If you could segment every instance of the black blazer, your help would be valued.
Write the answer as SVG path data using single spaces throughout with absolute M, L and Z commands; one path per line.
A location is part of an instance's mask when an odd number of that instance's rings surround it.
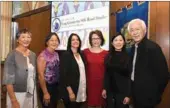
M 161 101 L 161 96 L 168 82 L 168 68 L 166 60 L 164 55 L 159 45 L 149 40 L 145 37 L 144 38 L 138 45 L 136 62 L 135 66 L 135 70 L 133 86 L 133 95 L 135 99 L 136 103 L 140 104 L 141 105 L 151 105 L 153 106 L 157 104 Z M 134 45 L 132 49 L 131 66 L 131 72 L 132 70 L 132 66 L 134 51 Z
M 65 53 L 64 51 L 61 57 L 60 64 L 60 82 L 59 86 L 61 87 L 59 87 L 60 91 L 59 89 L 60 93 L 60 98 L 64 99 L 65 101 L 69 101 L 69 95 L 67 90 L 67 86 L 70 86 L 72 89 L 76 97 L 78 91 L 79 83 L 80 76 L 79 69 L 77 62 L 72 52 L 66 51 Z M 82 53 L 81 52 L 80 55 L 84 63 L 85 66 L 84 57 Z

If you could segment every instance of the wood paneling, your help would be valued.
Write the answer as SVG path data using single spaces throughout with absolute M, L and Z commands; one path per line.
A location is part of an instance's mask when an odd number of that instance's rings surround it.
M 166 88 L 165 89 L 165 90 L 162 96 L 162 100 L 160 104 L 156 106 L 158 107 L 155 108 L 170 108 L 170 101 L 169 103 L 170 97 L 170 80 Z
M 2 93 L 1 96 L 1 102 L 0 107 L 2 108 L 6 108 L 6 87 L 3 85 L 1 85 L 0 92 Z M 1 64 L 1 74 L 0 72 L 1 76 L 1 83 L 2 81 L 3 75 L 4 65 L 5 64 Z
M 50 4 L 46 1 L 22 1 L 21 4 L 22 8 L 23 8 L 21 12 L 22 13 L 23 13 L 36 9 L 49 5 Z
M 33 35 L 32 37 L 32 41 L 30 47 L 30 49 L 34 51 L 37 54 L 45 48 L 45 38 L 50 31 L 51 31 L 50 28 L 51 28 L 50 25 L 51 25 L 50 20 L 51 20 L 50 17 L 50 11 L 51 10 L 47 11 L 37 14 L 31 16 L 30 18 L 31 26 L 30 24 L 30 29 Z
M 170 48 L 169 48 L 169 68 L 170 68 Z M 170 18 L 170 7 L 169 7 L 169 18 Z M 169 46 L 170 46 L 170 35 L 169 35 Z M 170 21 L 169 21 L 169 26 L 170 26 Z M 170 27 L 169 27 L 169 32 L 170 32 Z M 170 2 L 169 2 L 169 6 L 170 6 Z M 169 69 L 170 70 L 170 69 Z M 170 71 L 169 71 L 170 72 Z
M 157 6 L 156 13 L 156 20 L 154 20 L 156 23 L 156 35 L 155 39 L 156 39 L 155 41 L 160 45 L 163 51 L 166 58 L 168 64 L 170 63 L 169 58 L 169 47 L 170 49 L 169 42 L 170 38 L 169 37 L 169 14 L 170 16 L 169 12 L 169 8 L 170 8 L 169 2 L 157 2 L 156 5 Z M 170 102 L 169 104 L 170 96 L 170 83 L 169 83 L 166 88 L 163 94 L 161 103 L 159 104 L 157 108 L 170 108 Z
M 156 18 L 156 41 L 161 47 L 163 51 L 166 58 L 168 65 L 169 63 L 169 11 L 170 5 L 169 7 L 169 2 L 157 2 L 157 11 L 156 15 L 157 13 Z
M 44 43 L 46 35 L 50 32 L 50 10 L 46 10 L 46 11 L 39 13 L 35 14 L 25 17 L 16 19 L 16 22 L 20 23 L 19 24 L 19 29 L 27 28 L 31 31 L 32 35 L 32 41 L 30 47 L 31 50 L 37 54 L 40 53 L 41 50 L 45 47 L 45 43 Z
M 25 17 L 28 17 L 34 14 L 37 14 L 51 9 L 51 5 L 48 5 L 34 10 L 32 11 L 26 12 L 19 15 L 13 17 L 12 20 L 15 21 L 17 19 Z
M 19 18 L 15 21 L 18 22 L 19 31 L 20 30 L 24 28 L 30 29 L 30 17 L 22 17 L 24 18 Z
M 149 17 L 150 15 L 150 19 L 149 22 L 150 20 L 149 31 L 149 39 L 154 40 L 152 41 L 156 41 L 156 20 L 157 16 L 156 18 L 157 10 L 157 4 L 156 6 L 157 2 L 153 2 L 151 3 L 150 4 L 150 12 Z M 153 12 L 153 10 L 154 10 L 154 11 Z

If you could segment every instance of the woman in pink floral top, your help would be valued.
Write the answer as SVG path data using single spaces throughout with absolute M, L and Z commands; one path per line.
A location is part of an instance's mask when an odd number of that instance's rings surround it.
M 43 108 L 56 108 L 57 106 L 58 94 L 58 90 L 59 72 L 59 56 L 57 52 L 55 50 L 58 46 L 60 42 L 57 34 L 55 33 L 50 33 L 46 38 L 45 42 L 47 47 L 42 51 L 38 57 L 37 62 L 38 71 L 38 75 L 40 86 L 41 88 L 39 94 L 40 92 L 40 99 Z

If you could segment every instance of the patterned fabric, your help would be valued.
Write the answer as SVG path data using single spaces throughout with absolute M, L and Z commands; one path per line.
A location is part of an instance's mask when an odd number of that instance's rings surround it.
M 45 74 L 45 79 L 48 84 L 53 84 L 59 81 L 59 56 L 57 52 L 52 53 L 50 52 L 46 49 L 39 55 L 42 56 L 43 56 L 46 62 L 46 68 L 45 72 L 44 76 Z

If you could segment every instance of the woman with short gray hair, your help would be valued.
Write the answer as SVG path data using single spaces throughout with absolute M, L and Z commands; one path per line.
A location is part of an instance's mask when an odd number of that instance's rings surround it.
M 27 29 L 23 29 L 18 32 L 16 37 L 18 45 L 14 50 L 9 53 L 5 61 L 4 69 L 3 84 L 5 84 L 7 88 L 7 108 L 37 108 L 37 99 L 35 78 L 36 72 L 36 55 L 30 50 L 28 48 L 30 44 L 31 40 L 31 34 Z

